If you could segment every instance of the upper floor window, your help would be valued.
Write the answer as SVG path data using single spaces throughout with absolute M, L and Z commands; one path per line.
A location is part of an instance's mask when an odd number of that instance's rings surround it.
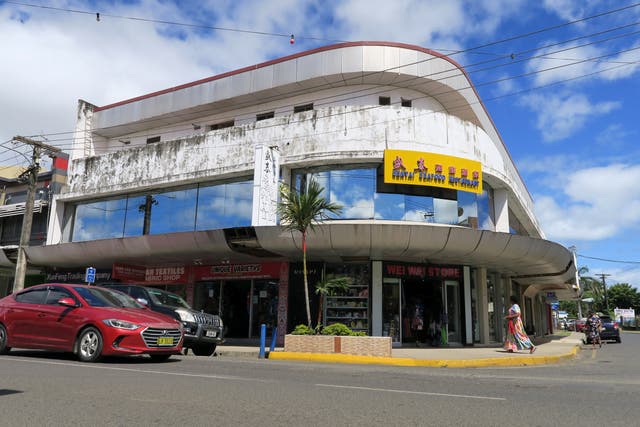
M 149 144 L 156 143 L 160 142 L 161 138 L 160 136 L 155 136 L 157 137 L 153 137 L 147 138 L 146 143 Z
M 256 115 L 256 121 L 260 121 L 268 119 L 274 118 L 275 114 L 274 111 L 269 112 Z
M 236 124 L 234 120 L 230 120 L 228 121 L 222 122 L 210 125 L 209 128 L 210 131 L 222 129 L 232 127 Z
M 300 105 L 298 106 L 294 106 L 294 110 L 293 111 L 294 113 L 298 113 L 306 111 L 312 111 L 314 106 L 313 103 L 309 103 L 309 104 Z
M 412 105 L 412 101 L 410 99 L 406 99 L 402 98 L 401 101 L 401 106 L 404 107 L 411 107 Z
M 379 99 L 379 105 L 391 105 L 391 98 L 387 96 L 380 96 Z

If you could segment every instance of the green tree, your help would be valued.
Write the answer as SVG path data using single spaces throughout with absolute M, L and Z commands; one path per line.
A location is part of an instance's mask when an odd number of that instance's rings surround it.
M 608 288 L 608 296 L 611 308 L 633 308 L 637 311 L 640 307 L 640 295 L 637 289 L 632 287 L 626 283 L 618 283 Z
M 315 285 L 315 290 L 319 297 L 317 321 L 317 328 L 321 326 L 323 306 L 325 297 L 347 291 L 353 282 L 353 279 L 347 276 L 338 276 L 330 274 L 327 275 Z
M 285 185 L 280 186 L 280 202 L 278 206 L 278 212 L 280 216 L 280 222 L 282 226 L 291 231 L 299 231 L 302 237 L 303 271 L 305 297 L 308 326 L 311 326 L 311 317 L 308 285 L 306 256 L 307 250 L 307 233 L 308 229 L 314 230 L 314 225 L 323 221 L 329 218 L 328 213 L 338 214 L 343 210 L 341 205 L 330 202 L 322 196 L 324 189 L 313 179 L 308 181 L 306 188 L 302 188 L 300 192 Z

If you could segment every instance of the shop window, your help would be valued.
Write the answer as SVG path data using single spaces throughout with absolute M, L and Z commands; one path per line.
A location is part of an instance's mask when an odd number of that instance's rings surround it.
M 227 121 L 214 124 L 210 125 L 209 128 L 210 131 L 218 130 L 227 128 L 232 127 L 235 125 L 235 120 L 229 120 L 231 121 Z
M 274 111 L 272 111 L 270 112 L 258 114 L 256 116 L 256 121 L 260 121 L 274 118 L 275 114 Z
M 294 110 L 293 111 L 294 113 L 298 113 L 306 111 L 312 111 L 314 106 L 313 103 L 309 103 L 309 104 L 300 105 L 298 106 L 294 106 Z

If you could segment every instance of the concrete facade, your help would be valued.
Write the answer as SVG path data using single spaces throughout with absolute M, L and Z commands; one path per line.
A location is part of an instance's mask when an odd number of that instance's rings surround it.
M 452 59 L 420 47 L 389 43 L 365 42 L 327 46 L 99 108 L 84 101 L 79 101 L 77 129 L 84 131 L 74 144 L 69 170 L 69 191 L 54 198 L 47 245 L 29 250 L 30 262 L 63 268 L 102 263 L 103 268 L 117 262 L 153 265 L 161 259 L 166 265 L 197 262 L 246 262 L 258 259 L 225 243 L 220 230 L 190 233 L 186 236 L 141 236 L 92 242 L 74 242 L 71 235 L 73 206 L 89 201 L 210 182 L 225 182 L 244 178 L 253 180 L 253 207 L 251 221 L 256 245 L 278 260 L 299 261 L 299 239 L 280 229 L 276 211 L 279 184 L 291 182 L 292 171 L 333 166 L 382 164 L 385 150 L 405 150 L 446 155 L 476 161 L 482 165 L 482 179 L 491 190 L 492 229 L 420 222 L 369 219 L 329 221 L 308 237 L 315 261 L 334 262 L 357 259 L 372 262 L 370 333 L 381 335 L 382 263 L 400 261 L 464 266 L 465 275 L 460 281 L 466 335 L 460 339 L 465 344 L 490 341 L 489 328 L 486 276 L 490 270 L 506 281 L 499 284 L 501 302 L 508 299 L 511 280 L 533 300 L 539 292 L 553 292 L 566 299 L 576 296 L 574 258 L 569 250 L 545 239 L 533 211 L 533 202 L 499 134 L 464 71 Z M 536 323 L 543 324 L 544 299 L 536 299 Z M 477 293 L 477 315 L 471 313 L 471 283 Z M 478 317 L 478 339 L 471 330 L 470 316 Z M 257 120 L 263 113 L 274 113 L 272 118 Z M 496 302 L 495 309 L 504 310 L 504 304 Z M 232 126 L 217 126 L 232 121 Z

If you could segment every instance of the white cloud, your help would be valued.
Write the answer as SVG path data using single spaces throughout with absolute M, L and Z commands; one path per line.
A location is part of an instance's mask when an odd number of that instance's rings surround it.
M 565 183 L 563 194 L 554 197 L 545 195 L 535 197 L 535 210 L 545 233 L 550 240 L 592 240 L 612 238 L 628 230 L 636 230 L 640 225 L 640 188 L 637 184 L 640 180 L 640 165 L 613 164 L 608 166 L 588 168 L 557 177 Z
M 620 102 L 608 102 L 592 103 L 585 95 L 573 92 L 552 95 L 536 93 L 522 98 L 522 102 L 537 114 L 536 126 L 542 134 L 544 142 L 552 142 L 567 138 L 584 127 L 586 121 L 594 116 L 606 114 L 620 107 Z

